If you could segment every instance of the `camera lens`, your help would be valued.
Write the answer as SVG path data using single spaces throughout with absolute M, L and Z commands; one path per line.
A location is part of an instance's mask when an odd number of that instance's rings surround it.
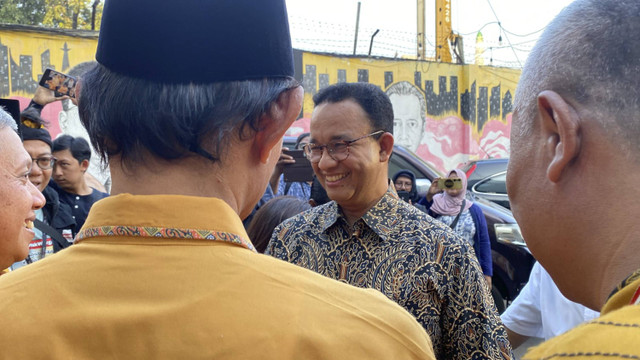
M 449 188 L 453 188 L 454 184 L 453 180 L 447 179 L 444 183 L 445 187 L 449 189 Z

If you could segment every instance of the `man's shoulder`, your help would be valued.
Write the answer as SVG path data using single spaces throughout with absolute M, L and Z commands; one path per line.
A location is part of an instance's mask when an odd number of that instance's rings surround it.
M 578 354 L 590 354 L 595 358 L 609 354 L 619 354 L 614 358 L 626 358 L 633 359 L 640 358 L 640 341 L 638 341 L 638 332 L 640 328 L 640 305 L 628 305 L 581 325 L 530 350 L 523 359 L 535 359 L 578 356 Z

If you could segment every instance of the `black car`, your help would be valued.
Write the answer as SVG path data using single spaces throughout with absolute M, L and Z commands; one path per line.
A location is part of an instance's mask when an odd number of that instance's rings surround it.
M 467 176 L 468 180 L 467 187 L 469 190 L 479 181 L 497 173 L 502 172 L 507 170 L 508 158 L 493 158 L 491 159 L 474 160 L 467 163 L 461 168 Z
M 513 300 L 528 280 L 531 269 L 534 263 L 534 259 L 526 247 L 517 224 L 510 210 L 481 198 L 475 198 L 475 202 L 482 210 L 485 216 L 489 232 L 494 273 L 492 280 L 493 284 L 492 294 L 499 312 L 503 312 L 508 303 Z M 391 176 L 402 169 L 410 169 L 416 176 L 416 185 L 419 193 L 424 196 L 431 184 L 432 180 L 443 175 L 411 151 L 396 144 L 389 163 L 389 175 Z M 296 138 L 285 137 L 284 145 L 292 149 Z
M 506 183 L 506 171 L 502 171 L 477 182 L 470 188 L 471 193 L 478 197 L 494 202 L 509 209 L 510 209 L 510 202 L 507 194 Z

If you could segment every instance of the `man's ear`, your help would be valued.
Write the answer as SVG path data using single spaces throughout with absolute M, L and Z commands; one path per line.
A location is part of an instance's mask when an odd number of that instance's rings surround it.
M 543 91 L 538 96 L 538 117 L 541 127 L 542 135 L 545 142 L 544 149 L 551 159 L 547 167 L 547 178 L 554 183 L 559 182 L 563 172 L 570 164 L 575 159 L 579 156 L 581 144 L 580 133 L 581 119 L 571 105 L 566 102 L 560 95 L 552 91 Z
M 83 173 L 88 169 L 89 165 L 89 160 L 85 159 L 81 162 L 80 163 L 80 167 Z
M 380 137 L 378 141 L 380 145 L 380 161 L 383 162 L 388 161 L 393 151 L 394 139 L 392 134 L 388 132 L 384 132 Z
M 304 90 L 300 85 L 299 87 L 281 93 L 278 98 L 272 105 L 268 112 L 264 113 L 260 118 L 258 124 L 258 130 L 255 135 L 254 144 L 254 152 L 259 155 L 260 162 L 265 163 L 268 161 L 271 151 L 281 140 L 287 130 L 300 113 L 302 106 Z

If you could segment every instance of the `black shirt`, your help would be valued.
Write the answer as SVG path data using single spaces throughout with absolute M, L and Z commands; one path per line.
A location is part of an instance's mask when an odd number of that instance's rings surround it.
M 108 194 L 92 188 L 92 193 L 88 195 L 78 195 L 67 192 L 59 187 L 52 180 L 50 184 L 58 193 L 60 202 L 68 205 L 71 209 L 72 215 L 76 222 L 76 229 L 79 231 L 83 225 L 86 219 L 91 206 L 97 201 L 108 196 Z

